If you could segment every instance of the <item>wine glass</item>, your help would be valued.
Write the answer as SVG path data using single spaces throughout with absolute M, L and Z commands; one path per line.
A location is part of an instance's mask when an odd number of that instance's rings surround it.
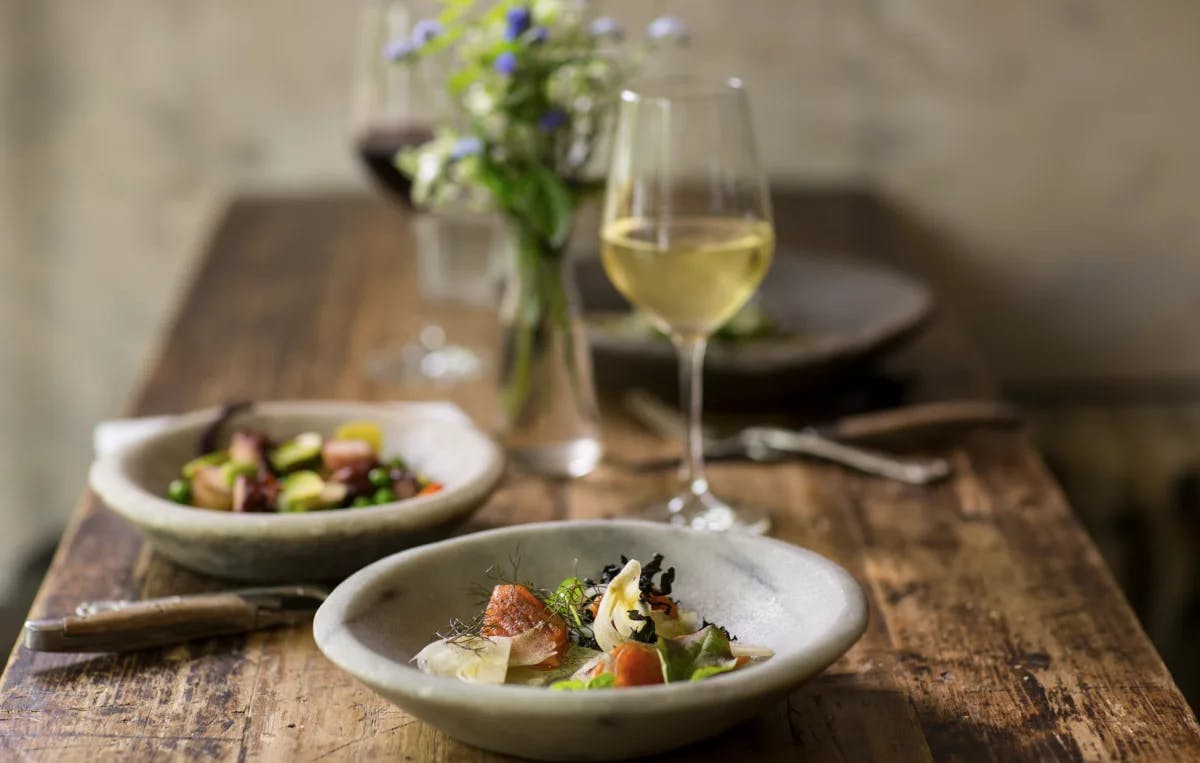
M 362 0 L 352 108 L 352 127 L 356 152 L 378 187 L 407 210 L 416 243 L 418 287 L 424 303 L 421 315 L 437 311 L 430 302 L 460 302 L 473 307 L 486 307 L 493 303 L 498 271 L 494 262 L 503 258 L 495 251 L 506 246 L 503 227 L 494 216 L 467 209 L 449 209 L 432 212 L 412 208 L 409 178 L 396 167 L 395 158 L 400 149 L 424 143 L 434 136 L 433 124 L 445 119 L 449 112 L 443 88 L 445 73 L 443 63 L 432 57 L 407 65 L 395 63 L 388 55 L 389 47 L 412 37 L 414 27 L 421 19 L 436 16 L 441 4 L 435 0 Z M 449 383 L 478 375 L 482 363 L 479 352 L 449 341 L 445 331 L 437 322 L 426 320 L 413 340 L 376 352 L 368 360 L 368 371 L 374 377 L 394 382 L 425 381 Z
M 700 422 L 702 406 L 702 365 L 708 337 L 750 300 L 767 269 L 774 251 L 774 234 L 767 182 L 759 163 L 745 89 L 739 80 L 708 82 L 687 78 L 667 78 L 625 91 L 620 103 L 601 234 L 603 266 L 615 287 L 675 344 L 679 356 L 681 401 L 687 422 L 682 489 L 664 505 L 650 511 L 655 518 L 706 530 L 742 529 L 765 534 L 771 523 L 765 511 L 750 507 L 735 507 L 711 493 L 705 473 Z

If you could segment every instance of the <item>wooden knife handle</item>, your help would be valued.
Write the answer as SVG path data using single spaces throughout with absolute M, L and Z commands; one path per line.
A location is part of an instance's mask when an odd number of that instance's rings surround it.
M 126 651 L 174 644 L 192 639 L 244 633 L 255 629 L 259 624 L 258 611 L 255 604 L 238 595 L 217 593 L 124 603 L 117 607 L 96 612 L 26 622 L 22 642 L 26 648 L 53 652 L 103 652 Z
M 850 442 L 868 442 L 922 440 L 948 435 L 969 428 L 981 426 L 1013 426 L 1022 423 L 1020 411 L 1013 405 L 998 401 L 976 400 L 960 400 L 911 405 L 888 410 L 848 416 L 819 429 L 821 433 L 838 440 Z

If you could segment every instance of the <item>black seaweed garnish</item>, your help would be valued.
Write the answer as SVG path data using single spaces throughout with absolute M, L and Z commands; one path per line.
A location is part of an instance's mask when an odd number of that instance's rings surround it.
M 643 615 L 637 610 L 628 610 L 627 614 L 631 620 L 643 622 L 644 623 L 642 627 L 630 633 L 630 639 L 638 642 L 650 644 L 655 644 L 657 640 L 656 626 L 654 621 L 651 617 Z

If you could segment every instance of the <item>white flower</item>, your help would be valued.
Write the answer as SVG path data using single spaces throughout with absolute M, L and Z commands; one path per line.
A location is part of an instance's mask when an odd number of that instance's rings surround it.
M 685 44 L 690 38 L 690 29 L 682 19 L 672 16 L 661 16 L 653 20 L 647 27 L 646 33 L 649 38 L 656 41 L 671 40 Z
M 482 84 L 476 83 L 469 88 L 463 97 L 463 104 L 468 113 L 477 117 L 485 117 L 491 114 L 496 108 L 496 98 Z

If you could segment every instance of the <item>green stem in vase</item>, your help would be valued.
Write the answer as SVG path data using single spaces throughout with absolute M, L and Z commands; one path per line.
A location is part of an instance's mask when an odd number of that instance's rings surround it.
M 510 422 L 517 422 L 530 395 L 537 342 L 550 339 L 539 335 L 545 331 L 544 317 L 548 316 L 554 327 L 563 332 L 570 343 L 567 302 L 560 274 L 562 252 L 538 234 L 534 228 L 521 220 L 510 217 L 510 223 L 515 229 L 515 259 L 513 277 L 516 281 L 516 304 L 512 311 L 511 339 L 513 346 L 505 376 L 503 393 L 505 408 Z

